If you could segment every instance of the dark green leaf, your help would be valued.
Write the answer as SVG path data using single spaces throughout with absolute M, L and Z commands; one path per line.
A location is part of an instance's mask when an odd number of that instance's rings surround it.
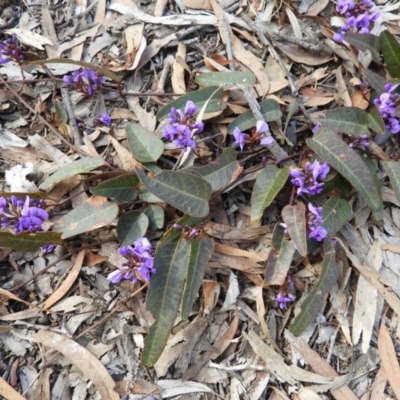
M 368 69 L 364 69 L 362 72 L 365 78 L 366 82 L 368 82 L 372 88 L 373 88 L 377 91 L 379 95 L 386 91 L 384 87 L 386 82 L 384 78 L 376 73 Z
M 114 198 L 119 201 L 124 202 L 129 202 L 135 200 L 137 196 L 137 191 L 135 187 L 138 184 L 139 180 L 136 174 L 127 174 L 102 182 L 94 188 L 91 189 L 91 193 L 95 195 L 106 197 Z
M 155 195 L 167 203 L 187 214 L 194 217 L 205 217 L 209 212 L 209 208 L 208 201 L 211 195 L 211 186 L 203 179 L 192 174 L 174 171 L 165 171 L 161 173 L 153 178 L 149 178 L 142 170 L 136 168 L 136 172 L 144 186 Z
M 206 113 L 210 113 L 224 110 L 226 107 L 226 103 L 222 99 L 224 93 L 224 89 L 217 86 L 212 86 L 200 90 L 194 91 L 182 96 L 178 99 L 170 103 L 159 111 L 156 117 L 160 120 L 167 116 L 173 106 L 174 108 L 184 110 L 185 107 L 188 100 L 194 101 L 199 111 L 212 95 L 212 98 L 208 104 L 205 111 Z
M 326 239 L 324 242 L 324 248 L 325 252 L 323 262 L 321 274 L 314 288 L 302 305 L 300 314 L 298 314 L 290 328 L 290 332 L 297 336 L 299 336 L 307 327 L 311 323 L 315 320 L 323 305 L 324 298 L 333 287 L 336 281 L 338 274 L 335 258 L 335 253 L 330 239 Z
M 228 133 L 232 133 L 237 126 L 241 131 L 247 130 L 256 126 L 257 121 L 253 114 L 251 110 L 247 110 L 238 117 L 233 120 L 228 126 Z M 282 117 L 282 113 L 280 110 L 279 104 L 276 100 L 270 99 L 266 99 L 260 103 L 260 110 L 266 122 L 278 120 Z
M 373 131 L 380 134 L 384 134 L 386 130 L 385 124 L 381 114 L 376 106 L 372 107 L 371 107 L 370 111 L 368 114 L 368 127 Z
M 146 339 L 142 357 L 142 361 L 145 366 L 149 367 L 154 365 L 160 356 L 166 344 L 179 309 L 184 288 L 184 282 L 187 275 L 191 246 L 185 239 L 179 238 L 158 247 L 155 255 L 154 266 L 157 272 L 152 276 L 150 286 L 147 295 L 147 308 L 152 314 L 155 320 Z
M 39 188 L 43 190 L 47 190 L 59 182 L 65 179 L 70 177 L 81 173 L 90 171 L 103 165 L 104 161 L 102 156 L 93 157 L 86 157 L 68 164 L 60 169 L 44 181 L 41 184 Z
M 182 302 L 182 310 L 181 312 L 183 320 L 187 319 L 192 309 L 192 307 L 197 295 L 203 279 L 205 268 L 213 253 L 214 248 L 214 244 L 212 240 L 204 238 L 199 239 L 201 240 L 190 240 L 190 256 L 187 277 Z
M 333 197 L 326 202 L 323 207 L 323 218 L 324 220 L 323 225 L 328 232 L 328 235 L 331 236 L 335 235 L 346 222 L 349 221 L 352 215 L 352 209 L 349 203 L 345 200 L 341 199 L 337 197 Z
M 385 30 L 385 31 L 381 32 L 379 39 L 380 39 L 381 49 L 386 66 L 392 78 L 400 78 L 400 45 L 397 40 L 389 31 Z
M 114 221 L 118 213 L 118 207 L 116 203 L 112 202 L 107 202 L 104 197 L 97 196 L 93 196 L 57 221 L 53 227 L 53 231 L 62 232 L 62 239 L 64 239 L 102 227 L 108 225 Z
M 252 224 L 258 223 L 266 207 L 270 205 L 284 185 L 289 175 L 289 169 L 287 168 L 278 169 L 277 167 L 270 165 L 261 170 L 256 179 L 251 198 L 251 220 Z
M 287 227 L 288 232 L 293 242 L 295 247 L 299 253 L 303 256 L 307 256 L 306 229 L 306 209 L 304 203 L 299 203 L 294 206 L 287 206 L 283 208 L 282 213 L 282 217 Z
M 131 123 L 126 126 L 126 132 L 128 140 L 129 147 L 134 157 L 138 160 L 142 162 L 151 162 L 156 161 L 160 157 L 164 150 L 164 145 L 161 139 L 160 139 L 152 133 L 138 124 Z
M 240 164 L 236 161 L 237 153 L 233 148 L 225 148 L 221 155 L 217 160 L 212 162 L 207 165 L 200 167 L 191 167 L 184 170 L 187 172 L 195 175 L 201 177 L 210 184 L 213 192 L 215 192 L 226 187 L 233 179 L 240 167 Z
M 147 203 L 163 203 L 164 201 L 160 199 L 143 186 L 139 188 L 139 199 Z
M 374 178 L 366 165 L 358 153 L 348 146 L 338 135 L 327 132 L 323 130 L 319 130 L 312 139 L 308 139 L 307 143 L 311 149 L 315 152 L 346 178 L 363 196 L 371 208 L 375 210 L 380 207 L 380 195 L 375 184 Z
M 129 211 L 124 214 L 119 218 L 117 226 L 117 235 L 120 241 L 122 242 L 120 247 L 122 247 L 133 244 L 134 241 L 144 236 L 147 230 L 149 223 L 148 217 L 142 212 L 136 211 Z
M 239 84 L 247 86 L 253 86 L 256 84 L 256 80 L 255 75 L 250 72 L 212 72 L 210 73 L 203 73 L 197 76 L 195 80 L 199 85 L 204 86 L 217 86 L 224 85 L 226 89 L 226 87 L 231 87 Z
M 8 247 L 16 251 L 29 252 L 36 252 L 40 247 L 48 244 L 52 244 L 56 245 L 61 243 L 61 233 L 51 232 L 38 232 L 34 234 L 30 233 L 24 233 L 14 234 L 10 232 L 0 232 L 0 248 L 4 248 Z
M 367 127 L 368 123 L 368 114 L 363 110 L 359 108 L 355 107 L 342 107 L 326 112 L 325 118 L 321 118 L 320 123 L 322 127 L 328 128 L 338 132 L 346 133 L 346 134 L 354 136 L 366 135 L 370 136 L 370 133 Z
M 149 229 L 152 230 L 161 229 L 164 225 L 164 211 L 160 206 L 156 205 L 150 205 L 144 210 L 144 214 L 148 217 L 149 221 Z
M 400 162 L 398 161 L 390 161 L 388 162 L 382 162 L 382 164 L 385 170 L 389 177 L 391 183 L 393 187 L 397 199 L 400 203 Z
M 367 51 L 367 50 L 371 52 L 372 58 L 376 63 L 380 64 L 381 60 L 379 55 L 380 45 L 379 41 L 379 37 L 375 35 L 366 33 L 358 33 L 348 32 L 344 34 L 345 41 L 346 41 L 354 46 L 359 50 L 363 51 L 363 52 Z

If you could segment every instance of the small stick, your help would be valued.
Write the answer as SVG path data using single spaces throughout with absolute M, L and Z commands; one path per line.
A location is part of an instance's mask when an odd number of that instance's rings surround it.
M 68 89 L 62 86 L 61 91 L 62 97 L 65 105 L 68 116 L 75 145 L 80 147 L 83 145 L 83 141 L 76 121 L 71 100 Z

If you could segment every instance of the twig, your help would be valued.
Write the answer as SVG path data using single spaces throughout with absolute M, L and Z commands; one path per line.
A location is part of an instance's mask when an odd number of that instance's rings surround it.
M 226 41 L 225 45 L 226 49 L 227 57 L 229 61 L 234 61 L 233 52 L 231 38 L 231 32 L 230 25 L 229 27 L 225 18 L 222 18 L 220 27 L 222 28 L 224 37 Z M 229 69 L 232 71 L 236 71 L 235 66 L 233 62 L 229 63 Z
M 74 142 L 75 145 L 81 147 L 83 144 L 83 142 L 75 117 L 71 100 L 68 89 L 62 86 L 61 91 L 62 97 L 65 105 L 68 116 Z

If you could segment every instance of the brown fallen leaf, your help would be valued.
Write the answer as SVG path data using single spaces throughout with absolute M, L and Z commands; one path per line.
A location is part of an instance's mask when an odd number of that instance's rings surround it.
M 74 341 L 66 337 L 47 330 L 40 330 L 37 334 L 33 335 L 32 339 L 43 345 L 59 352 L 69 359 L 73 365 L 80 369 L 84 377 L 90 380 L 96 388 L 102 399 L 113 400 L 119 400 L 120 398 L 118 394 L 114 391 L 115 383 L 102 363 L 91 353 L 83 347 Z
M 400 254 L 400 245 L 392 244 L 383 244 L 385 245 L 381 245 L 381 250 L 388 250 L 394 253 L 399 254 Z
M 380 400 L 384 398 L 384 393 L 387 382 L 387 377 L 383 367 L 381 365 L 381 367 L 375 377 L 374 383 L 372 385 L 371 389 L 370 400 Z
M 2 395 L 5 399 L 10 400 L 24 400 L 25 398 L 21 395 L 1 377 L 0 378 L 0 395 Z

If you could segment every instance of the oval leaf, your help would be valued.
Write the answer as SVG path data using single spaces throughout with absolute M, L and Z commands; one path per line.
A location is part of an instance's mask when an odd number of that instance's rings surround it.
M 209 99 L 212 95 L 211 101 L 208 104 L 205 111 L 206 113 L 210 113 L 224 110 L 226 107 L 226 103 L 222 99 L 224 93 L 224 89 L 217 86 L 212 86 L 196 91 L 192 92 L 182 96 L 178 99 L 170 103 L 166 106 L 161 109 L 156 116 L 158 120 L 165 118 L 169 113 L 172 107 L 179 109 L 184 109 L 188 100 L 190 100 L 195 103 L 199 110 Z
M 294 244 L 300 255 L 305 256 L 307 255 L 307 240 L 306 229 L 306 215 L 305 217 L 306 209 L 304 203 L 300 203 L 293 206 L 287 206 L 283 208 L 282 213 L 282 217 L 287 228 L 289 234 Z
M 164 225 L 164 221 L 165 219 L 164 215 L 164 211 L 160 206 L 156 205 L 150 205 L 144 210 L 144 214 L 148 217 L 149 223 L 149 227 L 147 227 L 151 230 L 161 229 Z
M 112 202 L 108 202 L 106 198 L 98 196 L 93 196 L 56 222 L 53 227 L 53 231 L 62 232 L 62 239 L 64 239 L 102 227 L 112 223 L 118 214 L 118 207 L 116 203 Z
M 379 37 L 384 60 L 386 64 L 388 70 L 392 78 L 400 78 L 400 45 L 397 40 L 388 30 L 381 32 Z
M 135 200 L 137 196 L 137 191 L 135 188 L 139 181 L 138 177 L 134 174 L 127 174 L 102 182 L 94 188 L 91 189 L 91 193 L 95 195 L 106 197 L 114 198 L 119 201 L 124 202 L 129 202 Z
M 368 114 L 368 127 L 373 131 L 380 134 L 385 134 L 386 130 L 385 124 L 381 114 L 376 106 L 375 106 L 371 108 L 369 113 Z
M 359 108 L 355 107 L 342 107 L 326 112 L 325 118 L 321 118 L 320 123 L 322 127 L 326 127 L 335 131 L 345 133 L 349 135 L 355 136 L 366 135 L 371 136 L 368 127 L 367 129 L 368 121 L 368 114 L 363 110 Z
M 89 157 L 83 158 L 66 165 L 52 175 L 40 184 L 40 189 L 44 190 L 48 190 L 54 185 L 63 180 L 70 177 L 84 172 L 88 172 L 103 165 L 104 161 L 102 156 L 98 156 L 93 158 Z
M 222 85 L 230 87 L 239 84 L 246 86 L 254 86 L 256 83 L 255 75 L 250 72 L 213 72 L 209 73 L 203 73 L 196 77 L 195 81 L 202 86 L 217 86 Z
M 252 110 L 248 110 L 243 113 L 238 117 L 233 120 L 228 126 L 228 133 L 232 133 L 237 126 L 241 131 L 247 130 L 256 126 L 257 121 L 253 114 Z M 278 102 L 272 99 L 266 99 L 260 103 L 260 110 L 266 122 L 271 121 L 279 120 L 282 116 Z
M 143 162 L 150 162 L 157 161 L 159 157 L 160 157 L 164 150 L 164 145 L 161 139 L 160 139 L 152 133 L 138 124 L 131 123 L 126 126 L 126 132 L 128 140 L 129 147 L 133 155 L 138 161 Z
M 378 95 L 379 95 L 386 91 L 384 87 L 386 82 L 386 81 L 383 77 L 372 71 L 368 69 L 363 69 L 362 72 L 366 80 L 371 86 L 373 88 L 377 91 Z
M 189 262 L 191 246 L 185 239 L 179 238 L 157 248 L 154 260 L 154 266 L 156 273 L 152 276 L 146 302 L 147 308 L 152 314 L 155 319 L 155 323 L 151 326 L 149 334 L 145 340 L 145 344 L 142 356 L 142 361 L 144 365 L 149 367 L 154 365 L 160 356 L 166 344 L 179 309 Z
M 398 161 L 391 161 L 389 162 L 382 162 L 382 165 L 387 173 L 394 190 L 397 199 L 400 203 L 400 162 Z
M 345 41 L 346 41 L 354 46 L 358 49 L 364 52 L 368 50 L 371 52 L 372 58 L 376 63 L 381 64 L 381 59 L 379 55 L 380 46 L 379 37 L 375 35 L 367 33 L 358 33 L 348 32 L 344 34 Z
M 352 209 L 349 203 L 345 200 L 336 197 L 330 199 L 324 204 L 323 209 L 323 227 L 328 231 L 328 235 L 331 236 L 335 235 L 347 221 L 349 221 L 352 215 Z
M 290 332 L 297 336 L 299 336 L 307 327 L 311 323 L 315 320 L 323 305 L 323 300 L 326 294 L 331 290 L 335 283 L 338 275 L 337 267 L 335 259 L 335 253 L 330 239 L 326 239 L 324 243 L 325 254 L 323 260 L 323 264 L 321 274 L 316 284 L 311 292 L 302 305 L 300 313 L 298 314 L 290 328 Z
M 209 212 L 209 208 L 208 201 L 211 195 L 211 186 L 203 179 L 192 174 L 183 172 L 169 171 L 165 171 L 161 173 L 153 178 L 149 178 L 142 170 L 136 168 L 136 172 L 144 186 L 157 197 L 188 215 L 201 218 L 206 216 Z
M 277 167 L 271 165 L 266 167 L 262 170 L 261 170 L 256 179 L 251 198 L 251 220 L 252 224 L 257 223 L 261 218 L 265 208 L 269 206 L 275 198 L 284 185 L 289 175 L 289 169 L 287 168 L 278 169 Z
M 199 240 L 190 240 L 190 254 L 187 277 L 182 302 L 182 319 L 184 320 L 188 318 L 202 282 L 206 266 L 212 255 L 214 250 L 214 244 L 212 240 L 203 238 Z
M 52 244 L 57 245 L 61 243 L 61 233 L 51 232 L 39 232 L 34 234 L 30 233 L 24 233 L 14 234 L 10 232 L 0 232 L 0 248 L 4 248 L 8 247 L 16 251 L 31 252 L 36 252 L 40 247 L 48 244 Z
M 371 208 L 375 210 L 380 207 L 380 196 L 374 178 L 366 165 L 358 153 L 351 148 L 337 135 L 321 129 L 314 135 L 313 139 L 308 139 L 307 143 L 311 149 L 315 152 L 346 178 L 363 196 Z
M 135 240 L 139 238 L 144 236 L 147 230 L 149 223 L 148 217 L 142 212 L 136 211 L 130 211 L 120 216 L 117 226 L 117 236 L 122 242 L 120 247 L 122 247 L 133 244 Z

